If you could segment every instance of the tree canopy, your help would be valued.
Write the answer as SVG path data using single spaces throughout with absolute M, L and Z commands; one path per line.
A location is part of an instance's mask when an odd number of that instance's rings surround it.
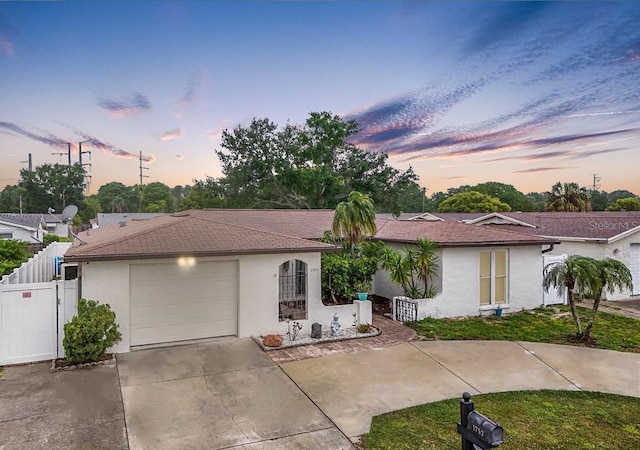
M 545 211 L 562 212 L 579 212 L 591 210 L 591 198 L 588 191 L 584 188 L 579 187 L 577 183 L 572 182 L 568 183 L 564 183 L 558 182 L 552 186 L 551 191 L 547 193 L 547 199 L 545 203 Z
M 629 197 L 627 198 L 621 198 L 615 201 L 609 205 L 606 209 L 608 211 L 640 211 L 640 199 L 633 197 Z
M 507 204 L 494 197 L 474 191 L 465 191 L 453 195 L 438 205 L 438 212 L 460 212 L 467 213 L 490 212 L 501 212 L 510 211 L 511 207 Z
M 357 131 L 357 122 L 345 121 L 338 116 L 325 112 L 313 112 L 303 125 L 286 125 L 280 128 L 268 119 L 253 119 L 249 126 L 239 125 L 231 131 L 225 130 L 222 135 L 221 148 L 216 153 L 221 162 L 223 177 L 217 180 L 196 181 L 194 186 L 199 192 L 187 195 L 188 204 L 196 207 L 196 200 L 228 207 L 267 208 L 322 208 L 333 209 L 354 190 L 369 195 L 380 211 L 399 212 L 407 206 L 414 207 L 423 201 L 423 191 L 417 183 L 418 178 L 411 168 L 401 171 L 387 165 L 387 154 L 369 152 L 358 148 L 348 141 Z
M 44 164 L 31 171 L 23 168 L 20 172 L 21 178 L 16 187 L 9 190 L 15 203 L 15 195 L 22 195 L 22 212 L 27 213 L 44 213 L 50 208 L 60 212 L 69 204 L 74 204 L 82 209 L 83 204 L 85 184 L 85 169 L 79 164 L 70 165 L 54 164 Z M 12 209 L 16 209 L 14 204 Z

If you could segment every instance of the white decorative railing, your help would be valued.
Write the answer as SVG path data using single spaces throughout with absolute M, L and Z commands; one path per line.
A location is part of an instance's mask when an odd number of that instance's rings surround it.
M 56 270 L 57 258 L 61 258 L 72 244 L 69 242 L 54 242 L 25 262 L 10 274 L 2 276 L 0 280 L 0 285 L 7 285 L 27 283 L 38 283 L 51 281 L 56 275 Z

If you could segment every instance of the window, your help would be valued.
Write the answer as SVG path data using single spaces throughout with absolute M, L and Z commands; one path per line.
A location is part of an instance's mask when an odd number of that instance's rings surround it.
M 480 252 L 480 271 L 479 275 L 480 293 L 480 305 L 504 304 L 508 302 L 508 250 L 494 250 L 490 251 L 484 251 Z
M 294 320 L 303 320 L 307 318 L 307 264 L 299 260 L 289 260 L 280 265 L 279 270 L 279 321 Z
M 13 233 L 11 232 L 0 232 L 0 239 L 13 239 Z

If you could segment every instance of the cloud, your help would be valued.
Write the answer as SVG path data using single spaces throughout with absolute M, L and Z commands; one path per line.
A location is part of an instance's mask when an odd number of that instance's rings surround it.
M 114 117 L 125 117 L 138 115 L 152 109 L 151 101 L 141 93 L 134 93 L 125 98 L 121 98 L 117 99 L 113 98 L 106 98 L 99 101 L 98 106 L 105 110 Z
M 206 72 L 203 70 L 191 78 L 185 87 L 182 95 L 176 105 L 175 116 L 180 119 L 192 106 L 198 99 L 200 95 Z
M 166 132 L 161 135 L 160 139 L 163 141 L 168 141 L 173 140 L 179 138 L 183 136 L 185 131 L 184 128 L 180 127 Z
M 542 172 L 560 170 L 570 169 L 574 169 L 577 167 L 573 166 L 572 167 L 566 166 L 558 166 L 554 167 L 539 167 L 513 171 L 510 173 L 517 174 L 535 173 Z
M 180 160 L 184 160 L 184 156 L 180 154 L 177 154 L 176 157 L 176 159 Z
M 66 140 L 50 134 L 42 135 L 36 134 L 26 130 L 14 123 L 10 122 L 0 122 L 0 129 L 3 129 L 30 139 L 47 145 L 56 149 L 67 148 L 68 141 Z
M 77 135 L 81 137 L 82 141 L 88 141 L 82 145 L 88 150 L 97 149 L 107 156 L 113 156 L 125 159 L 138 159 L 140 156 L 139 152 L 137 153 L 133 153 L 122 149 L 114 145 L 102 141 L 94 136 L 83 131 L 70 126 L 66 126 Z M 154 155 L 143 155 L 142 160 L 149 163 L 153 163 L 156 159 Z

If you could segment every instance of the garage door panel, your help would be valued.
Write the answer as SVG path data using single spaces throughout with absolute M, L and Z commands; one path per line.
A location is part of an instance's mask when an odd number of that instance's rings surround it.
M 198 263 L 192 266 L 184 267 L 177 264 L 147 264 L 131 266 L 131 345 L 139 345 L 229 335 L 235 335 L 237 331 L 237 306 L 238 276 L 237 262 L 232 261 Z

